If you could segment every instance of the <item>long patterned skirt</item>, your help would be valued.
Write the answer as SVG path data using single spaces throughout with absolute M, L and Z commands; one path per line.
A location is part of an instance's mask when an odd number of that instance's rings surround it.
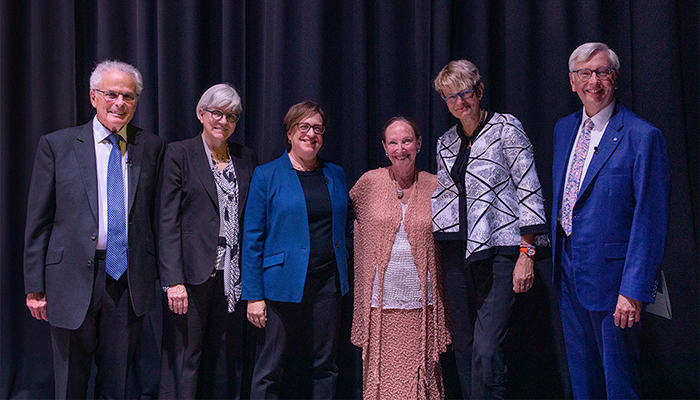
M 421 339 L 421 329 L 423 314 L 423 309 L 405 310 L 390 309 L 381 311 L 372 307 L 370 314 L 369 346 L 363 368 L 363 396 L 364 400 L 375 399 L 444 399 L 444 392 L 440 362 L 432 358 L 434 343 L 432 337 L 436 331 L 428 326 L 426 338 Z M 430 315 L 433 310 L 431 305 L 426 309 Z

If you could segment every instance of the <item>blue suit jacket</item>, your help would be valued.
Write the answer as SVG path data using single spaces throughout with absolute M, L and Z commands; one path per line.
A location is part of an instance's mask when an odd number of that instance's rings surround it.
M 619 294 L 644 302 L 654 302 L 657 269 L 663 257 L 668 221 L 670 182 L 670 175 L 664 137 L 660 130 L 621 105 L 617 104 L 584 178 L 572 215 L 572 261 L 573 277 L 579 300 L 588 311 L 614 311 Z M 579 111 L 558 121 L 554 129 L 553 164 L 553 200 L 551 224 L 555 274 L 558 278 L 557 252 L 561 251 L 561 238 L 557 236 L 558 215 L 560 211 L 569 157 L 584 113 Z
M 299 303 L 302 299 L 309 261 L 310 237 L 305 195 L 297 175 L 286 152 L 281 157 L 255 169 L 251 182 L 245 213 L 242 250 L 242 300 L 268 300 Z M 351 222 L 345 173 L 341 167 L 325 162 L 322 170 L 327 181 L 333 211 L 332 237 L 339 272 L 341 295 L 349 291 L 348 274 L 348 254 L 345 244 L 346 229 Z

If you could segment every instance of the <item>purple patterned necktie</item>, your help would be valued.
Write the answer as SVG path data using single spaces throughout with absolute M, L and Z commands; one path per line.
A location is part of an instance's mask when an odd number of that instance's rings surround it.
M 571 165 L 567 183 L 564 192 L 562 207 L 561 224 L 567 236 L 571 235 L 572 231 L 572 211 L 577 199 L 579 191 L 579 185 L 581 178 L 584 164 L 589 148 L 591 132 L 594 126 L 590 118 L 585 121 L 583 129 L 576 145 L 576 149 L 574 155 Z

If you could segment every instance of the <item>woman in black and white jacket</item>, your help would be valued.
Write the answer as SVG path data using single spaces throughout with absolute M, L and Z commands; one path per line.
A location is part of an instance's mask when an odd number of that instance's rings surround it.
M 432 198 L 434 237 L 441 242 L 443 273 L 450 312 L 457 365 L 464 398 L 500 398 L 504 396 L 506 373 L 501 346 L 507 332 L 507 325 L 514 302 L 514 294 L 528 291 L 534 282 L 534 261 L 535 245 L 547 245 L 547 228 L 541 188 L 535 167 L 532 146 L 519 121 L 513 115 L 490 112 L 479 104 L 484 88 L 477 66 L 466 60 L 456 60 L 445 66 L 434 81 L 435 88 L 459 122 L 439 138 L 437 143 L 438 187 Z

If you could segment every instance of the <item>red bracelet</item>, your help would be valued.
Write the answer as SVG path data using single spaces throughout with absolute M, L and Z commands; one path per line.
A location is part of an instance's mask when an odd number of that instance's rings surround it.
M 534 245 L 526 244 L 521 244 L 520 247 L 519 251 L 531 257 L 535 255 L 536 251 L 536 247 Z

